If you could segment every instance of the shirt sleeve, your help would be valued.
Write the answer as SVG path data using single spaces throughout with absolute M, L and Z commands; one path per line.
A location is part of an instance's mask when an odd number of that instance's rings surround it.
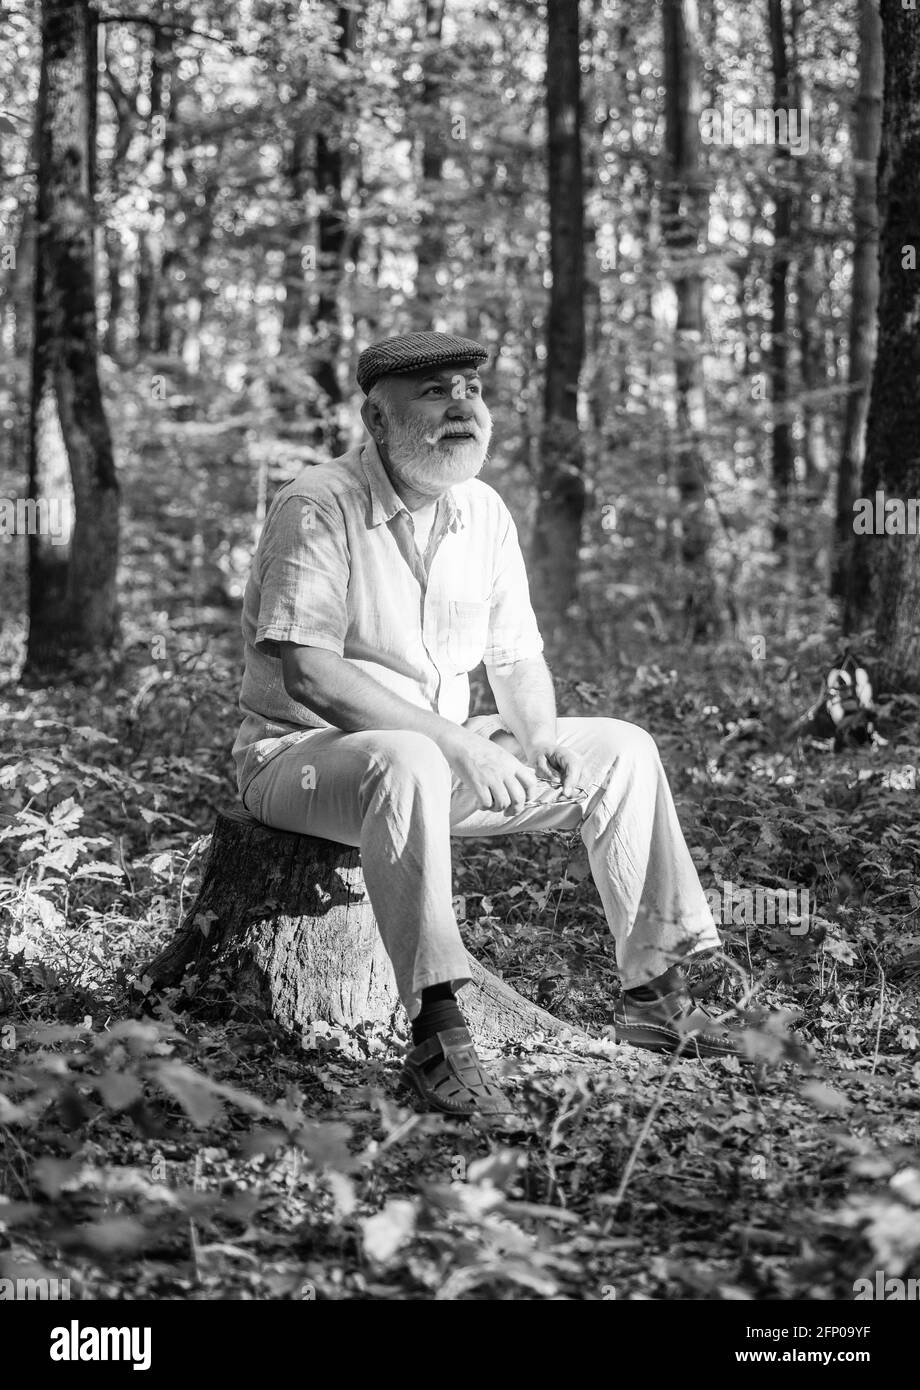
M 544 645 L 531 604 L 526 570 L 515 524 L 510 514 L 506 512 L 506 525 L 499 548 L 497 563 L 493 578 L 487 643 L 483 659 L 487 666 L 501 666 L 536 657 L 542 653 Z
M 347 600 L 349 562 L 344 520 L 338 509 L 307 497 L 295 496 L 286 500 L 268 517 L 259 555 L 260 595 L 255 646 L 268 656 L 280 656 L 276 643 L 287 641 L 322 648 L 342 656 L 347 629 Z

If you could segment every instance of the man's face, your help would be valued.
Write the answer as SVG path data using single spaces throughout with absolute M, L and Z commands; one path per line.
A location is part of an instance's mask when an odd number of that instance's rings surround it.
M 492 431 L 491 416 L 482 398 L 480 377 L 474 367 L 449 364 L 435 369 L 390 378 L 390 402 L 383 410 L 383 420 L 376 434 L 394 477 L 424 496 L 438 497 L 450 487 L 476 476 L 484 466 Z

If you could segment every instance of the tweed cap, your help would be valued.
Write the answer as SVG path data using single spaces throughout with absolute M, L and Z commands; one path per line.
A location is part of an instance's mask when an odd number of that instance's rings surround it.
M 415 332 L 381 340 L 371 345 L 362 352 L 358 360 L 356 375 L 359 386 L 366 395 L 377 380 L 387 375 L 412 373 L 429 367 L 437 367 L 449 364 L 477 365 L 488 358 L 489 352 L 482 344 L 469 339 L 437 332 Z

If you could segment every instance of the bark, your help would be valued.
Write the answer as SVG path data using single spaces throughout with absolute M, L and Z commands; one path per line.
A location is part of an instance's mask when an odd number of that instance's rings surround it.
M 12 272 L 9 291 L 13 316 L 13 358 L 14 408 L 8 457 L 18 472 L 29 455 L 29 443 L 31 390 L 31 364 L 34 341 L 34 284 L 36 245 L 36 212 L 34 194 L 28 189 L 22 207 L 20 225 L 16 248 L 15 267 Z M 32 166 L 38 166 L 38 127 L 35 123 L 30 148 Z
M 179 984 L 187 970 L 184 995 L 207 994 L 212 970 L 219 969 L 219 991 L 226 1000 L 228 974 L 234 1010 L 271 1017 L 297 1035 L 319 1020 L 355 1027 L 363 1023 L 394 1025 L 403 1015 L 392 971 L 365 891 L 357 849 L 333 842 L 269 829 L 240 809 L 219 813 L 200 890 L 174 940 L 143 970 L 154 991 Z M 460 1002 L 476 1042 L 494 1046 L 527 1039 L 535 1033 L 580 1033 L 525 999 L 470 957 L 471 984 L 461 991 Z
M 439 72 L 440 48 L 445 0 L 424 0 L 424 17 L 426 46 L 422 90 L 422 223 L 417 245 L 417 265 L 416 296 L 419 329 L 434 329 L 438 327 L 438 309 L 442 295 L 437 279 L 437 272 L 444 265 L 445 249 L 443 221 L 438 204 L 442 177 L 444 134 L 442 123 L 446 115 L 440 108 L 441 77 Z
M 315 182 L 319 196 L 317 260 L 319 291 L 312 317 L 311 371 L 314 378 L 324 392 L 330 405 L 330 420 L 327 429 L 327 445 L 334 456 L 344 447 L 336 417 L 342 394 L 337 373 L 342 341 L 341 312 L 339 300 L 347 242 L 347 210 L 343 193 L 344 158 L 342 146 L 347 138 L 341 100 L 334 93 L 332 98 L 336 108 L 335 135 L 323 130 L 317 131 L 315 151 Z M 336 14 L 339 29 L 338 56 L 343 62 L 354 49 L 357 19 L 356 12 L 342 5 Z
M 790 488 L 793 480 L 793 451 L 789 416 L 787 290 L 790 264 L 789 251 L 791 232 L 792 199 L 790 194 L 792 157 L 787 145 L 777 148 L 773 255 L 770 272 L 770 297 L 771 303 L 769 360 L 773 408 L 771 472 L 774 498 L 773 544 L 778 551 L 784 552 L 788 542 Z M 790 88 L 783 0 L 768 0 L 772 60 L 774 108 L 786 110 L 790 108 Z
M 860 474 L 865 458 L 865 434 L 873 363 L 875 354 L 879 286 L 878 247 L 877 165 L 881 131 L 883 64 L 881 20 L 876 0 L 860 0 L 860 68 L 853 137 L 854 159 L 854 240 L 849 331 L 848 391 L 837 482 L 831 584 L 831 595 L 844 599 L 848 583 L 853 537 L 853 503 L 858 493 Z
M 119 342 L 119 324 L 122 316 L 124 298 L 122 280 L 122 274 L 125 260 L 123 243 L 117 226 L 109 225 L 105 232 L 105 242 L 108 288 L 108 299 L 107 314 L 103 344 L 103 350 L 113 361 L 120 362 L 121 356 Z
M 186 258 L 186 292 L 181 328 L 179 349 L 186 372 L 196 376 L 200 370 L 202 329 L 206 318 L 206 312 L 215 293 L 207 284 L 207 260 L 214 238 L 214 209 L 221 185 L 222 147 L 219 147 L 217 158 L 205 174 L 201 190 L 203 197 L 202 205 L 187 211 L 185 225 L 185 245 L 192 247 Z
M 137 306 L 138 316 L 138 347 L 141 352 L 161 351 L 168 332 L 165 323 L 165 292 L 163 284 L 163 262 L 165 250 L 166 198 L 169 174 L 168 155 L 171 139 L 169 132 L 172 95 L 171 87 L 175 63 L 170 32 L 158 26 L 154 29 L 149 90 L 150 103 L 147 176 L 148 208 L 145 223 L 138 237 Z
M 800 367 L 803 390 L 802 409 L 803 438 L 802 443 L 804 477 L 816 498 L 824 493 L 828 472 L 828 452 L 825 413 L 819 399 L 827 384 L 824 336 L 819 314 L 821 283 L 813 239 L 816 211 L 807 193 L 800 200 L 800 229 L 804 237 L 812 239 L 803 249 L 796 271 L 796 287 L 800 352 Z
M 861 496 L 872 499 L 878 490 L 903 504 L 920 496 L 920 347 L 920 235 L 920 178 L 920 29 L 915 12 L 902 9 L 898 0 L 884 0 L 882 7 L 884 86 L 878 185 L 880 224 L 878 343 L 867 424 L 866 454 L 862 477 Z M 916 534 L 896 534 L 887 525 L 884 534 L 855 535 L 845 626 L 853 627 L 865 620 L 874 621 L 882 657 L 883 678 L 892 687 L 920 688 L 920 541 Z
M 708 197 L 702 178 L 699 127 L 700 104 L 697 0 L 663 0 L 666 174 L 662 202 L 663 235 L 670 259 L 677 304 L 675 347 L 676 435 L 675 475 L 681 501 L 681 555 L 686 574 L 685 618 L 687 634 L 692 640 L 718 629 L 721 617 L 711 564 L 706 509 L 708 469 L 704 445 L 706 419 L 703 363 L 704 317 L 700 251 L 706 236 Z
M 824 347 L 824 336 L 819 314 L 821 278 L 817 254 L 818 207 L 811 198 L 815 170 L 804 153 L 796 161 L 799 184 L 797 199 L 798 240 L 799 246 L 795 276 L 800 357 L 800 370 L 803 393 L 801 405 L 803 430 L 802 449 L 804 480 L 817 500 L 823 493 L 827 483 L 828 463 L 825 414 L 819 398 L 827 383 L 827 371 Z M 791 0 L 791 44 L 792 66 L 790 84 L 794 107 L 800 112 L 810 112 L 811 103 L 803 68 L 800 39 L 804 0 Z
M 108 201 L 113 208 L 121 190 L 121 175 L 126 166 L 128 153 L 135 130 L 137 117 L 136 94 L 132 97 L 125 91 L 108 61 L 108 34 L 105 25 L 102 32 L 104 49 L 105 84 L 113 109 L 116 133 L 115 146 L 108 171 Z M 108 299 L 103 351 L 115 361 L 121 361 L 120 323 L 124 299 L 122 277 L 125 261 L 125 248 L 116 218 L 105 227 L 105 257 L 107 272 Z
M 582 157 L 582 111 L 579 52 L 579 6 L 569 0 L 548 0 L 546 91 L 547 106 L 551 290 L 547 328 L 544 391 L 544 422 L 541 434 L 539 496 L 532 549 L 535 607 L 549 629 L 558 630 L 576 593 L 581 525 L 585 507 L 584 448 L 578 424 L 578 389 L 585 348 L 584 297 L 584 195 Z
M 13 341 L 14 357 L 17 362 L 30 362 L 33 343 L 33 290 L 36 243 L 36 227 L 35 206 L 33 198 L 29 194 L 23 208 L 16 250 L 15 267 L 12 276 L 10 289 L 14 318 Z M 37 131 L 33 145 L 33 161 L 38 164 Z
M 306 303 L 306 285 L 303 261 L 304 249 L 311 241 L 312 223 L 306 212 L 307 196 L 312 183 L 311 136 L 306 115 L 302 109 L 297 112 L 288 154 L 287 175 L 290 200 L 293 214 L 289 227 L 283 270 L 285 296 L 283 304 L 281 330 L 282 351 L 295 356 L 300 350 L 300 338 Z
M 169 54 L 169 68 L 168 114 L 164 128 L 161 165 L 162 175 L 158 198 L 162 222 L 160 244 L 161 256 L 156 286 L 156 349 L 159 354 L 167 355 L 173 351 L 177 334 L 174 319 L 175 271 L 182 261 L 175 220 L 175 175 L 176 123 L 170 116 L 176 104 L 178 64 L 174 54 Z
M 97 369 L 96 296 L 94 256 L 96 84 L 96 19 L 86 0 L 45 0 L 42 9 L 42 61 L 38 109 L 39 140 L 34 331 L 30 433 L 30 497 L 43 504 L 58 500 L 67 526 L 58 536 L 35 533 L 29 540 L 30 627 L 25 676 L 41 680 L 77 653 L 100 652 L 110 648 L 117 634 L 115 581 L 118 549 L 118 486 Z

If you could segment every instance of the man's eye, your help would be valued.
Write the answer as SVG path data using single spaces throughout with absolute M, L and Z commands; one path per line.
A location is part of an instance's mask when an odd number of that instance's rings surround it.
M 431 394 L 434 392 L 442 392 L 443 388 L 440 386 L 432 386 L 426 389 L 425 394 Z

